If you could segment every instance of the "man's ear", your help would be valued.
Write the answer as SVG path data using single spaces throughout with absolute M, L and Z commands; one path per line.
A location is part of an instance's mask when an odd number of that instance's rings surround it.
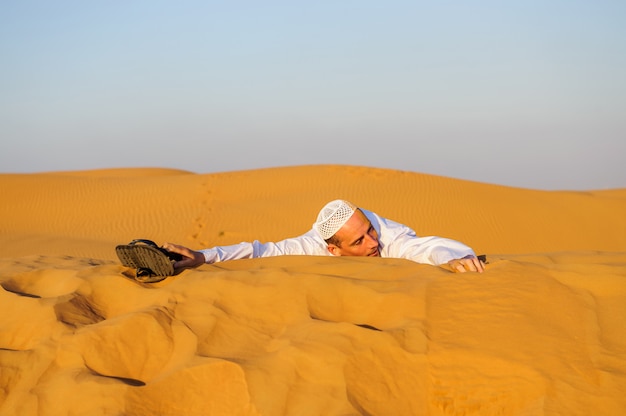
M 327 247 L 328 251 L 334 256 L 340 256 L 339 247 L 333 244 L 328 244 Z

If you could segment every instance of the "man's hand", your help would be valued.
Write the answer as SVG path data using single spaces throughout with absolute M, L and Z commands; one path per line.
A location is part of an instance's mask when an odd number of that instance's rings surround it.
M 205 259 L 204 255 L 200 252 L 192 250 L 186 247 L 169 243 L 165 243 L 162 247 L 168 251 L 180 254 L 183 257 L 182 260 L 177 261 L 173 264 L 176 273 L 184 269 L 197 267 L 205 263 Z
M 463 273 L 469 271 L 482 273 L 484 270 L 484 263 L 476 257 L 471 255 L 469 255 L 460 259 L 454 259 L 448 262 L 449 267 L 455 272 Z

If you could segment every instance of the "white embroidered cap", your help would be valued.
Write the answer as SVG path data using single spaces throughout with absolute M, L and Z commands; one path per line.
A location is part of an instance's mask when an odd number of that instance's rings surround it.
M 331 238 L 348 220 L 353 215 L 357 208 L 356 206 L 349 202 L 344 200 L 334 200 L 325 205 L 318 214 L 317 220 L 313 225 L 313 226 L 324 240 Z

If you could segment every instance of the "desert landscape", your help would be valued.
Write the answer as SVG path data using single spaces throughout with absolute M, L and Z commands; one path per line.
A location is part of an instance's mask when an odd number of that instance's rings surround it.
M 626 189 L 559 191 L 523 189 L 404 171 L 340 165 L 311 165 L 206 174 L 159 168 L 139 168 L 0 175 L 0 303 L 0 416 L 103 415 L 298 415 L 455 415 L 582 415 L 623 416 L 626 409 Z M 321 206 L 339 197 L 413 228 L 419 236 L 435 235 L 460 240 L 488 258 L 485 273 L 462 273 L 401 259 L 299 256 L 239 260 L 202 266 L 155 283 L 139 283 L 115 256 L 115 246 L 138 238 L 181 244 L 194 249 L 252 241 L 276 241 L 308 232 Z

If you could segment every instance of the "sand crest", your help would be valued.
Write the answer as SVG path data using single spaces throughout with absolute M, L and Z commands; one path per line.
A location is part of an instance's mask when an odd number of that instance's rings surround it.
M 505 187 L 406 172 L 347 166 L 303 166 L 203 175 L 164 169 L 131 169 L 0 176 L 0 244 L 0 299 L 4 312 L 0 317 L 0 415 L 591 415 L 626 415 L 626 246 L 626 190 L 551 192 Z M 306 232 L 323 203 L 340 196 L 414 228 L 419 235 L 439 235 L 461 240 L 489 257 L 485 274 L 455 274 L 445 269 L 397 259 L 343 258 L 297 256 L 243 260 L 203 266 L 153 284 L 137 283 L 115 257 L 114 246 L 141 237 L 200 248 L 255 239 L 272 241 Z

